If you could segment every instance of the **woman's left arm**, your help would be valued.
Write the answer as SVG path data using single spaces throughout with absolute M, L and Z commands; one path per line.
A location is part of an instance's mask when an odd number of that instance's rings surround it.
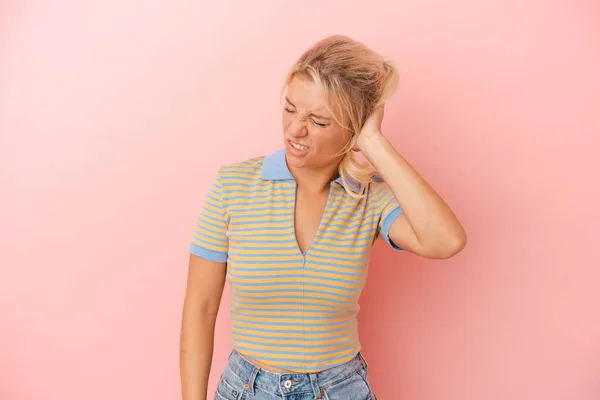
M 387 184 L 403 212 L 392 224 L 389 231 L 389 237 L 396 246 L 424 257 L 440 259 L 452 257 L 463 249 L 466 244 L 466 232 L 452 211 L 444 201 L 433 189 L 399 153 L 381 132 L 381 123 L 383 116 L 383 107 L 378 107 L 365 123 L 357 139 L 356 150 L 360 150 L 379 173 Z

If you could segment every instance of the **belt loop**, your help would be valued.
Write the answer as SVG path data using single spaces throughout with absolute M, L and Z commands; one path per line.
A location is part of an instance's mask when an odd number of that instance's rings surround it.
M 359 350 L 358 356 L 359 354 L 359 358 L 365 369 L 365 371 L 368 371 L 368 364 L 366 360 L 360 351 Z
M 318 400 L 322 398 L 318 383 L 317 376 L 315 373 L 310 373 L 309 375 L 311 383 L 311 384 L 315 398 L 315 400 Z
M 257 376 L 260 371 L 259 367 L 254 366 L 253 370 L 251 374 L 248 382 L 245 386 L 245 387 L 248 391 L 250 395 L 254 396 L 255 392 L 255 381 Z

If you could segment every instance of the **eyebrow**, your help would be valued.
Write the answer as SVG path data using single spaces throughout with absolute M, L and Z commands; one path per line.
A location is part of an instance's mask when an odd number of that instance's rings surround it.
M 330 120 L 332 118 L 321 116 L 313 113 L 309 114 L 319 119 Z M 297 107 L 291 102 L 287 96 L 286 95 L 285 99 L 287 102 L 295 108 Z

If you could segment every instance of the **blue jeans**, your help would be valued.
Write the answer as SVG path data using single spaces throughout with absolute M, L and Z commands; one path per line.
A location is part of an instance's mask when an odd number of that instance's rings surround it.
M 368 364 L 360 352 L 351 360 L 340 365 L 315 373 L 305 373 L 283 374 L 266 371 L 253 364 L 241 356 L 237 351 L 233 350 L 229 357 L 229 361 L 219 380 L 214 399 L 221 400 L 377 400 L 372 392 L 370 383 L 367 377 Z

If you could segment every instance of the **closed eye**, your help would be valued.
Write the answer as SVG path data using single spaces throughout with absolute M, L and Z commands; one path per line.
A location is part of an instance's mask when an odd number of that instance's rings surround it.
M 316 125 L 320 127 L 325 127 L 329 125 L 330 124 L 321 123 L 314 121 L 316 120 L 311 119 L 312 122 Z M 296 112 L 296 111 L 287 107 L 284 107 L 285 111 L 288 113 L 292 114 Z

